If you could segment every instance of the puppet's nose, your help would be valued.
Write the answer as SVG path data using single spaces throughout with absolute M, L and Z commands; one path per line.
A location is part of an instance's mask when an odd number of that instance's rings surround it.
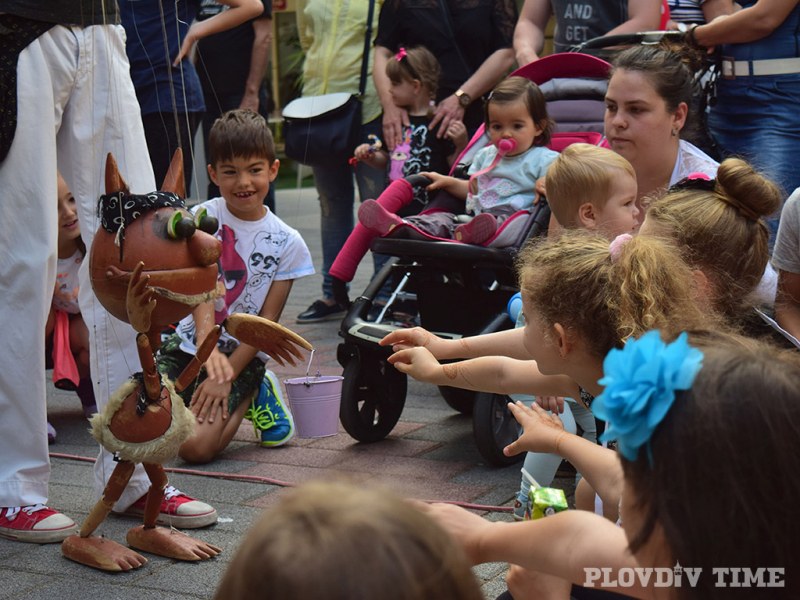
M 221 243 L 213 236 L 198 229 L 191 238 L 187 240 L 190 253 L 198 264 L 204 266 L 209 266 L 215 264 L 219 259 L 221 252 Z

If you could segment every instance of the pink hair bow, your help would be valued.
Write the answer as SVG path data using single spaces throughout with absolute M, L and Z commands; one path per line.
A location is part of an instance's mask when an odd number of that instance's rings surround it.
M 610 244 L 609 247 L 609 251 L 611 256 L 612 262 L 616 262 L 618 259 L 625 244 L 627 244 L 634 237 L 631 235 L 626 233 L 618 235 Z
M 395 55 L 394 59 L 395 58 L 397 62 L 401 62 L 403 59 L 407 57 L 407 53 L 405 48 L 401 47 Z

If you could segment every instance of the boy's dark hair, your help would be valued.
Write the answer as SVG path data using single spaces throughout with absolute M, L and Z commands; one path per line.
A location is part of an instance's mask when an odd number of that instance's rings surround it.
M 210 131 L 208 143 L 208 163 L 214 166 L 221 162 L 238 157 L 255 157 L 266 158 L 271 165 L 275 161 L 276 155 L 274 141 L 266 120 L 259 114 L 249 109 L 236 109 L 227 112 L 220 116 L 214 123 Z
M 684 586 L 679 597 L 704 600 L 721 598 L 778 598 L 777 590 L 747 588 L 732 596 L 729 588 L 716 588 L 712 569 L 737 567 L 762 568 L 785 568 L 789 588 L 800 547 L 800 513 L 794 500 L 800 491 L 796 476 L 800 466 L 800 362 L 795 351 L 780 351 L 752 340 L 710 333 L 700 340 L 690 333 L 690 342 L 704 352 L 703 365 L 690 390 L 676 392 L 675 403 L 633 463 L 621 457 L 626 482 L 644 522 L 629 544 L 633 552 L 645 545 L 658 524 L 672 553 L 671 561 L 703 570 L 697 586 Z
M 548 115 L 546 101 L 540 89 L 534 82 L 522 77 L 512 76 L 500 82 L 492 91 L 484 104 L 484 125 L 489 128 L 489 104 L 505 104 L 522 100 L 527 108 L 534 123 L 544 131 L 534 139 L 534 146 L 546 146 L 550 141 L 554 124 Z

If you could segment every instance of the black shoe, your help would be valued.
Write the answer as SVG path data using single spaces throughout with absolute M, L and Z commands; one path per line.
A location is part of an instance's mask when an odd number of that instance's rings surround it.
M 337 303 L 330 306 L 322 300 L 317 300 L 307 309 L 296 317 L 296 323 L 310 323 L 334 320 L 341 320 L 345 315 L 346 311 L 344 307 Z

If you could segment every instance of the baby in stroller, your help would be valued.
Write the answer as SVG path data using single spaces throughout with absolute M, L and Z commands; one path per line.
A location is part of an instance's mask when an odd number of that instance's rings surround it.
M 495 235 L 500 225 L 518 211 L 530 208 L 534 197 L 533 190 L 536 180 L 544 175 L 548 166 L 558 154 L 547 148 L 551 135 L 552 123 L 548 116 L 545 98 L 536 84 L 525 78 L 512 76 L 497 85 L 485 104 L 485 127 L 491 143 L 479 151 L 469 169 L 470 179 L 466 180 L 433 172 L 420 173 L 430 179 L 429 191 L 440 190 L 439 195 L 448 194 L 465 203 L 466 211 L 476 216 L 465 222 L 455 212 L 430 210 L 420 215 L 402 218 L 375 200 L 365 200 L 358 209 L 359 223 L 379 236 L 451 239 L 471 244 L 483 244 Z M 436 204 L 442 205 L 437 195 Z

